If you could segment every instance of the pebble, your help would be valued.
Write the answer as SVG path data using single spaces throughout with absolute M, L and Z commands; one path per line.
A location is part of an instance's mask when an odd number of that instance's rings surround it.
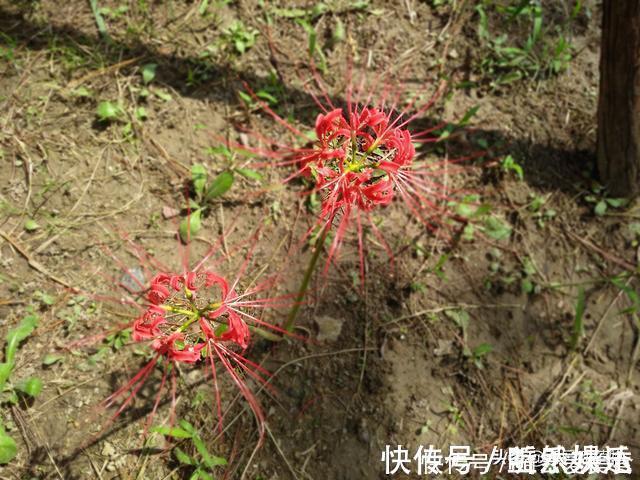
M 101 455 L 105 456 L 106 457 L 114 457 L 116 453 L 115 447 L 109 442 L 107 441 L 106 440 L 101 451 Z
M 344 320 L 335 318 L 330 316 L 319 316 L 315 321 L 318 328 L 317 340 L 321 342 L 335 342 L 340 336 Z

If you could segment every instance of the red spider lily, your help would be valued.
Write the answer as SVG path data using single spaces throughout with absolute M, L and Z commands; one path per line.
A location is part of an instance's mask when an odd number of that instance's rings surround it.
M 314 69 L 314 75 L 327 105 L 321 103 L 316 94 L 310 92 L 321 111 L 316 118 L 314 144 L 301 148 L 270 140 L 259 134 L 253 134 L 260 142 L 269 144 L 269 148 L 254 148 L 232 142 L 231 147 L 247 151 L 261 157 L 268 157 L 270 162 L 254 163 L 254 167 L 281 166 L 293 166 L 296 170 L 286 178 L 285 183 L 300 177 L 311 180 L 314 186 L 307 194 L 318 193 L 321 199 L 320 214 L 314 227 L 308 231 L 304 238 L 311 234 L 313 228 L 320 227 L 323 233 L 334 227 L 334 235 L 325 264 L 325 273 L 338 252 L 349 226 L 356 225 L 360 267 L 361 286 L 364 284 L 364 239 L 363 224 L 367 221 L 373 234 L 393 261 L 393 252 L 374 222 L 371 213 L 389 205 L 394 199 L 399 198 L 405 203 L 411 215 L 423 224 L 427 229 L 440 235 L 440 231 L 452 228 L 450 219 L 461 220 L 451 208 L 452 200 L 473 192 L 453 189 L 447 185 L 446 176 L 462 171 L 462 163 L 481 156 L 484 152 L 477 152 L 463 158 L 437 161 L 419 158 L 414 144 L 438 142 L 439 137 L 432 134 L 447 124 L 441 124 L 426 130 L 412 132 L 409 125 L 431 107 L 447 86 L 443 82 L 428 102 L 418 108 L 412 100 L 402 108 L 398 108 L 402 88 L 398 88 L 395 96 L 390 98 L 390 86 L 383 87 L 381 97 L 376 103 L 372 102 L 374 85 L 362 104 L 353 101 L 354 91 L 349 86 L 345 107 L 336 107 L 322 86 Z M 282 118 L 247 87 L 254 99 L 270 117 L 289 131 L 299 141 L 309 141 L 309 137 Z M 364 89 L 361 82 L 355 97 Z
M 268 298 L 255 298 L 259 293 L 271 288 L 277 282 L 277 276 L 268 278 L 241 294 L 237 291 L 239 282 L 247 267 L 252 253 L 252 247 L 246 256 L 234 281 L 230 283 L 224 277 L 205 267 L 207 263 L 220 263 L 210 261 L 221 248 L 221 238 L 192 269 L 187 266 L 188 250 L 184 257 L 184 274 L 171 273 L 156 259 L 136 248 L 134 252 L 139 259 L 165 271 L 155 275 L 146 289 L 147 305 L 141 306 L 132 300 L 124 302 L 135 305 L 142 310 L 132 324 L 132 337 L 135 342 L 147 342 L 154 353 L 153 358 L 124 385 L 105 400 L 104 406 L 108 408 L 118 405 L 112 419 L 116 418 L 134 399 L 159 362 L 165 367 L 153 409 L 148 418 L 148 426 L 154 417 L 169 376 L 171 377 L 172 418 L 175 404 L 177 365 L 182 364 L 208 369 L 213 380 L 215 399 L 214 409 L 218 420 L 218 428 L 221 432 L 223 416 L 217 370 L 219 365 L 228 373 L 255 414 L 262 443 L 264 433 L 264 415 L 257 399 L 245 380 L 252 379 L 265 388 L 270 388 L 267 371 L 245 357 L 253 333 L 268 335 L 267 329 L 286 335 L 284 330 L 261 319 L 256 312 L 260 309 L 290 305 L 287 295 Z M 251 240 L 255 243 L 257 234 Z

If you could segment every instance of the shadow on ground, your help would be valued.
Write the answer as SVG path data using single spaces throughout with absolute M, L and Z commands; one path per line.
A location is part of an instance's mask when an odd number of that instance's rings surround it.
M 166 54 L 151 46 L 137 41 L 127 42 L 112 40 L 106 41 L 97 36 L 88 35 L 71 25 L 57 26 L 35 23 L 24 18 L 23 14 L 0 7 L 0 31 L 4 34 L 0 44 L 10 39 L 17 45 L 34 50 L 48 50 L 54 40 L 73 47 L 81 45 L 98 54 L 110 65 L 129 59 L 136 59 L 132 64 L 125 66 L 123 70 L 145 62 L 154 62 L 161 66 L 158 70 L 158 81 L 170 86 L 182 95 L 193 98 L 233 104 L 238 102 L 236 91 L 244 89 L 243 82 L 258 90 L 271 80 L 247 70 L 240 71 L 229 64 L 217 64 L 202 58 Z M 585 173 L 595 176 L 595 157 L 593 151 L 582 151 L 536 143 L 529 140 L 511 137 L 500 131 L 474 128 L 472 138 L 483 138 L 491 147 L 490 154 L 495 157 L 508 153 L 515 154 L 523 160 L 526 173 L 526 181 L 533 186 L 550 191 L 560 190 L 572 194 L 576 193 L 576 185 L 584 180 Z M 296 113 L 299 118 L 313 125 L 316 110 L 307 107 L 316 103 L 310 93 L 286 83 L 282 88 L 283 97 L 293 106 L 302 106 Z M 194 87 L 188 87 L 185 80 L 195 67 L 206 69 L 209 79 Z M 463 151 L 477 150 L 477 146 L 469 145 L 469 135 L 460 135 L 456 150 Z M 440 119 L 424 116 L 415 124 L 419 129 L 438 124 Z M 335 105 L 346 104 L 343 98 L 332 98 Z M 225 81 L 226 88 L 220 88 L 221 79 Z M 276 61 L 272 56 L 269 61 L 274 65 Z

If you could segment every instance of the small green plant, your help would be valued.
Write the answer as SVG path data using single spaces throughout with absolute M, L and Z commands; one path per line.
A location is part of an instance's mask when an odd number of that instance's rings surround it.
M 27 219 L 24 224 L 24 227 L 25 231 L 29 232 L 33 232 L 40 228 L 36 221 L 32 219 Z
M 482 231 L 487 235 L 492 238 L 496 240 L 501 240 L 506 239 L 510 237 L 512 232 L 512 227 L 508 223 L 496 216 L 487 216 L 482 227 Z
M 214 480 L 213 472 L 215 467 L 227 465 L 226 459 L 211 454 L 208 450 L 205 443 L 194 426 L 185 420 L 180 420 L 177 427 L 161 426 L 155 427 L 151 430 L 176 440 L 190 440 L 190 445 L 184 447 L 189 453 L 176 445 L 173 450 L 174 458 L 184 467 L 190 467 L 192 471 L 189 480 Z
M 463 229 L 462 239 L 468 241 L 473 241 L 477 227 L 483 231 L 486 229 L 482 226 L 478 227 L 474 222 L 485 220 L 486 221 L 487 216 L 491 210 L 490 204 L 480 203 L 480 196 L 476 194 L 465 195 L 461 200 L 448 202 L 448 206 L 455 211 L 456 215 L 469 221 L 468 222 Z
M 484 369 L 484 365 L 483 361 L 484 357 L 493 351 L 493 346 L 487 343 L 481 343 L 481 344 L 472 349 L 466 348 L 462 353 L 479 369 Z
M 585 300 L 585 293 L 584 288 L 580 288 L 579 290 L 575 309 L 573 326 L 572 333 L 570 341 L 570 347 L 572 350 L 576 350 L 584 334 L 584 323 L 583 319 L 586 305 Z
M 225 43 L 233 47 L 234 50 L 239 54 L 244 54 L 249 49 L 255 45 L 256 39 L 259 33 L 256 29 L 246 27 L 242 21 L 236 20 L 227 28 L 223 32 L 222 38 Z
M 0 32 L 0 59 L 4 60 L 9 64 L 13 63 L 15 59 L 15 50 L 17 43 L 15 39 L 4 33 Z
M 453 5 L 455 0 L 431 0 L 432 5 L 435 7 L 437 7 L 445 5 Z
M 208 183 L 206 168 L 201 164 L 194 164 L 191 171 L 192 197 L 189 204 L 190 214 L 180 223 L 179 233 L 183 242 L 187 243 L 189 239 L 198 233 L 201 227 L 202 217 L 209 209 L 213 200 L 225 194 L 234 184 L 235 174 L 253 181 L 262 181 L 262 174 L 252 169 L 235 166 L 235 155 L 225 146 L 219 147 L 208 147 L 207 154 L 217 157 L 221 157 L 226 165 L 225 170 Z
M 486 52 L 479 63 L 478 68 L 483 77 L 490 80 L 490 87 L 497 88 L 526 78 L 535 79 L 556 75 L 565 70 L 572 57 L 572 46 L 567 37 L 568 24 L 578 15 L 580 8 L 574 10 L 564 24 L 553 29 L 543 25 L 543 8 L 540 2 L 533 0 L 524 0 L 517 2 L 508 2 L 501 4 L 496 2 L 482 1 L 476 7 L 478 18 L 477 35 Z M 489 24 L 492 17 L 500 19 L 501 24 L 496 28 L 505 33 L 493 37 Z M 521 34 L 522 30 L 530 32 L 523 41 Z
M 476 105 L 468 109 L 465 113 L 461 120 L 453 123 L 448 123 L 441 129 L 434 131 L 434 135 L 438 135 L 438 140 L 444 140 L 450 137 L 452 134 L 461 130 L 469 124 L 472 119 L 477 113 L 480 107 L 481 106 Z
M 306 31 L 308 38 L 308 54 L 311 59 L 316 59 L 316 65 L 321 72 L 326 75 L 328 71 L 327 64 L 327 60 L 322 48 L 318 43 L 317 38 L 317 31 L 310 21 L 305 18 L 300 18 L 295 21 Z
M 254 95 L 260 100 L 264 101 L 271 107 L 275 107 L 279 102 L 279 98 L 283 98 L 285 94 L 284 89 L 277 75 L 276 71 L 271 70 L 266 80 L 260 89 L 256 90 Z M 242 91 L 238 91 L 238 95 L 240 98 L 246 105 L 249 110 L 256 110 L 260 108 L 258 101 L 249 93 Z
M 585 196 L 584 198 L 586 202 L 594 205 L 593 210 L 594 214 L 598 216 L 604 216 L 610 208 L 621 208 L 627 205 L 627 199 L 621 198 L 612 198 L 607 196 L 607 193 L 604 187 L 598 184 L 593 184 L 591 190 L 592 193 Z
M 532 260 L 528 257 L 524 257 L 522 261 L 521 280 L 521 289 L 523 293 L 531 294 L 539 292 L 539 286 L 535 282 L 533 278 L 536 273 L 536 269 L 534 264 Z
M 490 344 L 482 343 L 474 348 L 470 348 L 468 342 L 468 329 L 470 321 L 470 316 L 465 310 L 459 309 L 455 309 L 451 310 L 445 310 L 445 315 L 455 323 L 459 327 L 462 332 L 462 337 L 463 349 L 462 353 L 465 358 L 472 363 L 479 369 L 484 369 L 483 358 L 494 350 Z
M 56 318 L 65 321 L 65 329 L 67 333 L 72 332 L 79 321 L 88 319 L 101 311 L 101 306 L 97 303 L 89 300 L 85 297 L 81 295 L 76 295 L 68 300 L 64 306 L 56 311 Z
M 38 325 L 39 317 L 33 313 L 22 319 L 18 326 L 8 331 L 5 341 L 5 353 L 4 362 L 0 364 L 0 403 L 18 404 L 21 397 L 34 398 L 41 392 L 43 384 L 38 377 L 29 377 L 13 382 L 11 378 L 16 363 L 15 358 L 21 343 L 29 337 Z M 17 454 L 17 447 L 15 441 L 7 434 L 0 420 L 0 464 L 5 464 L 12 460 Z
M 141 74 L 143 82 L 146 86 L 150 83 L 155 79 L 158 65 L 154 63 L 150 63 L 144 65 L 141 69 Z
M 544 228 L 547 222 L 551 221 L 557 214 L 556 210 L 551 208 L 543 208 L 546 204 L 549 199 L 550 195 L 545 196 L 533 196 L 533 197 L 527 208 L 532 214 L 533 219 L 535 219 L 537 224 L 539 228 Z
M 108 101 L 101 101 L 98 105 L 96 109 L 96 115 L 99 121 L 104 123 L 108 123 L 116 121 L 122 118 L 124 114 L 124 112 L 121 106 L 112 102 Z
M 632 222 L 627 225 L 627 228 L 632 237 L 631 244 L 632 247 L 638 247 L 639 244 L 640 246 L 640 222 Z
M 123 4 L 118 6 L 114 8 L 108 7 L 100 7 L 98 11 L 100 14 L 108 17 L 115 20 L 126 14 L 129 10 L 128 6 Z
M 97 352 L 91 356 L 90 362 L 93 363 L 102 359 L 106 355 L 116 352 L 122 348 L 125 344 L 131 340 L 131 331 L 130 327 L 125 329 L 121 330 L 107 336 L 99 347 Z
M 591 413 L 599 423 L 609 426 L 613 425 L 614 419 L 606 411 L 606 407 L 602 393 L 594 386 L 592 380 L 586 380 L 581 384 L 578 399 L 580 400 L 573 402 L 574 406 L 583 411 Z
M 447 428 L 447 430 L 453 434 L 455 434 L 458 432 L 458 428 L 464 426 L 464 420 L 460 409 L 455 403 L 445 404 L 445 408 L 450 417 L 451 422 Z
M 502 159 L 501 164 L 501 170 L 506 173 L 512 172 L 516 175 L 519 180 L 524 180 L 524 171 L 521 165 L 517 163 L 517 162 L 511 155 L 507 155 L 506 157 Z

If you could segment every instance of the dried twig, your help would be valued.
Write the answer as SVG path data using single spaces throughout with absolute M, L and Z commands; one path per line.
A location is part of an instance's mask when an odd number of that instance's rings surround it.
M 19 244 L 14 239 L 4 232 L 5 231 L 0 230 L 0 236 L 2 237 L 11 245 L 18 251 L 18 253 L 26 259 L 30 267 L 49 278 L 53 281 L 63 286 L 68 288 L 73 289 L 70 284 L 56 276 L 52 274 L 41 264 L 35 260 L 31 257 L 26 249 Z

